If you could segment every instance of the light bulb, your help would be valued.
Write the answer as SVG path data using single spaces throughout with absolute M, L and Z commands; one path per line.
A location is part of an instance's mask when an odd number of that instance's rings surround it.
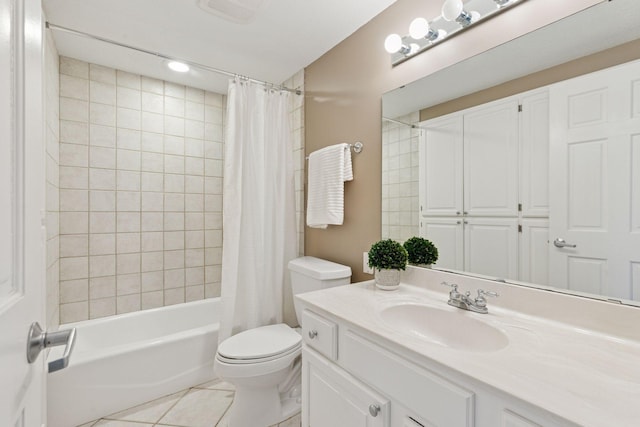
M 425 37 L 429 32 L 429 23 L 425 18 L 419 17 L 412 21 L 409 27 L 409 33 L 412 38 L 416 40 L 419 40 Z
M 385 40 L 384 46 L 386 51 L 391 54 L 395 53 L 401 50 L 402 48 L 402 37 L 397 34 L 390 34 Z
M 462 0 L 448 0 L 443 4 L 442 11 L 442 15 L 445 20 L 450 21 L 454 21 L 460 16 L 463 11 L 463 5 Z
M 170 69 L 174 71 L 183 73 L 188 72 L 190 68 L 189 67 L 188 65 L 181 62 L 176 61 L 172 61 L 167 64 L 167 65 Z

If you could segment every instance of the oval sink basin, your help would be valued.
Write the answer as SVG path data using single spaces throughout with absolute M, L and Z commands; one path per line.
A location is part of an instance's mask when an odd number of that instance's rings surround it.
M 419 304 L 405 303 L 384 308 L 380 314 L 383 321 L 389 326 L 401 332 L 412 334 L 443 346 L 459 350 L 478 352 L 488 352 L 500 350 L 509 344 L 508 337 L 500 330 L 488 324 L 473 318 L 465 311 L 447 311 Z

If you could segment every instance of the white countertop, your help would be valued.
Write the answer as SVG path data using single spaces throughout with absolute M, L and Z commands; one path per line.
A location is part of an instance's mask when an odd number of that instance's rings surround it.
M 297 296 L 304 305 L 322 313 L 327 313 L 377 335 L 398 347 L 396 351 L 408 351 L 414 357 L 424 357 L 475 379 L 581 426 L 610 427 L 640 426 L 640 342 L 595 331 L 541 317 L 523 314 L 488 302 L 490 312 L 486 314 L 473 313 L 447 305 L 448 294 L 401 283 L 398 290 L 389 292 L 376 289 L 371 281 L 358 284 L 327 289 Z M 414 302 L 445 310 L 457 311 L 493 326 L 508 336 L 509 344 L 498 351 L 482 352 L 457 350 L 434 342 L 407 331 L 398 331 L 385 322 L 380 315 L 381 308 L 403 302 Z

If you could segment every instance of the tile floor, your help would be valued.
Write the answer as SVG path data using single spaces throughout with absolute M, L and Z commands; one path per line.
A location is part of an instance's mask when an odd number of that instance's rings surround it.
M 149 427 L 153 426 L 164 427 L 228 427 L 227 413 L 234 396 L 234 387 L 226 382 L 217 380 L 209 383 L 203 384 L 102 418 L 78 427 Z M 300 427 L 301 423 L 299 414 L 273 427 Z

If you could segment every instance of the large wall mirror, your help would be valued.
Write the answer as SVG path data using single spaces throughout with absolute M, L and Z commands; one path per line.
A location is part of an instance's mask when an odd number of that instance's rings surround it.
M 621 52 L 619 46 L 640 39 L 640 4 L 635 0 L 616 0 L 602 3 L 383 95 L 382 237 L 403 241 L 418 234 L 435 242 L 440 249 L 442 258 L 432 267 L 505 281 L 640 306 L 640 61 L 609 68 L 593 63 L 586 72 L 564 64 L 600 52 Z M 493 199 L 501 209 L 488 208 L 487 199 Z M 626 116 L 625 123 L 614 120 Z M 530 79 L 536 73 L 544 77 Z M 447 49 L 446 42 L 437 48 Z M 608 55 L 598 54 L 599 61 Z M 623 56 L 634 60 L 634 54 Z

